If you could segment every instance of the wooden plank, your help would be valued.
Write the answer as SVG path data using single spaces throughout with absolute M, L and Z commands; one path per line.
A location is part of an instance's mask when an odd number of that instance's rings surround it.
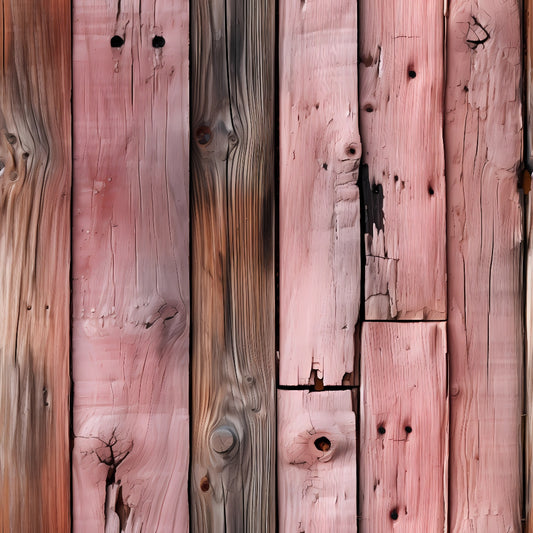
M 361 113 L 360 127 L 363 146 L 361 184 L 365 213 L 364 234 L 366 255 L 365 278 L 365 316 L 366 320 L 411 319 L 437 320 L 446 318 L 445 191 L 442 132 L 443 56 L 443 0 L 399 0 L 392 3 L 387 0 L 361 0 L 360 43 L 360 81 L 359 94 Z
M 355 414 L 352 407 L 352 391 L 346 390 L 315 392 L 296 390 L 279 390 L 278 395 L 278 478 L 279 532 L 321 532 L 332 531 L 339 533 L 356 531 L 357 517 L 356 441 Z
M 0 305 L 2 312 L 0 336 L 0 530 L 4 532 L 31 533 L 70 530 L 69 430 L 69 297 L 70 251 L 71 143 L 70 83 L 71 71 L 70 5 L 66 0 L 55 0 L 45 3 L 22 0 L 5 0 L 0 11 L 2 59 L 0 85 Z
M 361 411 L 360 477 L 361 532 L 382 532 L 445 531 L 447 507 L 447 473 L 448 419 L 446 331 L 444 323 L 383 323 L 364 323 L 362 331 L 361 380 L 360 407 Z
M 191 12 L 191 130 L 193 136 L 191 162 L 192 176 L 192 350 L 191 529 L 202 532 L 266 532 L 275 530 L 276 517 L 275 500 L 275 377 L 274 178 L 273 127 L 275 3 L 266 0 L 244 2 L 233 0 L 193 0 Z
M 75 0 L 74 5 L 74 157 L 76 179 L 73 219 L 73 324 L 72 328 L 74 399 L 73 500 L 75 531 L 186 531 L 188 527 L 188 499 L 187 495 L 189 427 L 188 408 L 189 312 L 188 133 L 188 3 L 184 0 L 124 0 L 112 3 L 104 0 Z
M 526 395 L 527 393 L 525 409 L 527 413 L 525 431 L 525 512 L 526 522 L 524 531 L 528 533 L 533 533 L 533 203 L 529 194 L 526 207 L 527 219 L 527 228 L 526 289 L 525 293 L 526 297 L 525 307 L 526 311 L 525 321 L 526 331 Z
M 358 175 L 361 148 L 358 127 L 357 69 L 357 5 L 347 0 L 327 3 L 285 0 L 280 3 L 280 187 L 279 210 L 280 232 L 280 385 L 306 385 L 315 379 L 321 379 L 325 385 L 350 384 L 353 380 L 354 356 L 354 332 L 359 313 L 361 264 Z
M 520 2 L 492 0 L 475 3 L 468 0 L 453 0 L 449 6 L 447 48 L 447 72 L 445 126 L 448 218 L 448 252 L 450 387 L 450 531 L 521 531 L 521 476 L 522 345 L 521 279 L 522 215 L 517 175 L 522 155 Z

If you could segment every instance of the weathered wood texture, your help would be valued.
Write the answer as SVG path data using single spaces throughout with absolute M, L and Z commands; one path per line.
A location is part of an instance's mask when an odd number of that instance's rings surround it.
M 527 200 L 527 256 L 526 279 L 526 318 L 526 392 L 527 393 L 525 410 L 527 414 L 525 432 L 525 508 L 525 515 L 526 519 L 525 530 L 528 533 L 533 533 L 533 203 L 529 194 Z M 527 185 L 529 190 L 530 185 L 530 181 Z M 531 127 L 531 123 L 529 123 L 527 128 Z M 526 178 L 529 182 L 530 177 Z
M 0 305 L 2 312 L 0 327 L 0 531 L 22 533 L 70 531 L 69 461 L 69 302 L 71 169 L 70 86 L 71 70 L 70 3 L 62 0 L 43 3 L 26 0 L 4 0 L 1 11 L 2 57 L 0 84 Z
M 443 0 L 360 0 L 359 44 L 360 48 L 360 85 L 359 92 L 361 136 L 363 145 L 361 176 L 361 185 L 364 207 L 364 234 L 366 254 L 365 279 L 365 319 L 370 320 L 407 319 L 444 319 L 446 315 L 445 200 L 444 159 L 442 135 L 443 67 Z
M 192 219 L 192 403 L 191 528 L 200 532 L 274 532 L 276 519 L 275 500 L 275 386 L 274 181 L 273 131 L 275 4 L 267 0 L 193 0 L 191 14 L 191 45 Z
M 524 5 L 523 14 L 524 18 L 522 23 L 525 27 L 526 45 L 525 51 L 524 64 L 525 78 L 524 83 L 526 91 L 525 96 L 527 124 L 526 131 L 525 162 L 530 172 L 533 172 L 533 0 L 525 0 Z
M 521 252 L 523 232 L 517 173 L 522 155 L 522 127 L 520 95 L 521 57 L 520 2 L 452 0 L 449 5 L 447 45 L 447 74 L 445 124 L 446 166 L 447 170 L 449 319 L 448 334 L 450 365 L 450 527 L 451 532 L 476 531 L 521 531 L 521 427 L 522 377 Z
M 188 138 L 188 3 L 184 0 L 124 0 L 112 3 L 104 0 L 74 0 L 74 163 L 75 175 L 73 225 L 73 347 L 74 415 L 73 486 L 74 530 L 81 532 L 187 531 L 188 520 L 187 492 L 189 429 L 188 406 L 189 315 Z
M 278 395 L 278 475 L 279 529 L 280 533 L 299 532 L 331 532 L 339 533 L 356 531 L 357 518 L 356 439 L 355 416 L 352 406 L 352 390 L 315 392 L 279 390 Z
M 327 385 L 350 384 L 353 378 L 354 356 L 354 332 L 359 313 L 361 265 L 358 172 L 361 149 L 358 127 L 357 70 L 357 5 L 346 0 L 326 4 L 296 0 L 283 0 L 280 5 L 280 180 L 279 209 L 280 231 L 280 385 L 307 385 L 315 375 Z
M 361 402 L 359 483 L 360 529 L 364 532 L 437 532 L 445 530 L 447 503 L 448 404 L 447 389 L 446 329 L 444 323 L 376 323 L 363 323 L 361 357 Z

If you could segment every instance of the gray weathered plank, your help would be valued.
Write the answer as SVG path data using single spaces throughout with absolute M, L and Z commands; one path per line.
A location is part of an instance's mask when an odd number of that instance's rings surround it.
M 193 0 L 191 18 L 192 258 L 192 460 L 190 486 L 192 531 L 266 532 L 275 530 L 275 368 L 274 232 L 274 161 L 273 144 L 274 52 L 275 4 L 267 0 L 244 2 L 233 0 Z

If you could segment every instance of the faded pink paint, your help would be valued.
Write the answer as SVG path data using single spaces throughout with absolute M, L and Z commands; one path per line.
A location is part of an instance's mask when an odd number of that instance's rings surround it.
M 522 210 L 518 188 L 518 172 L 522 155 L 520 1 L 481 0 L 480 2 L 453 0 L 449 6 L 447 50 L 447 75 L 445 121 L 446 166 L 447 170 L 449 321 L 448 336 L 450 371 L 450 531 L 456 533 L 467 531 L 499 532 L 504 531 L 521 531 L 521 483 L 522 336 L 521 283 Z
M 279 532 L 284 533 L 303 531 L 310 532 L 332 531 L 336 533 L 355 532 L 357 528 L 356 426 L 352 403 L 352 390 L 325 391 L 319 392 L 279 390 L 278 395 L 278 468 Z
M 360 529 L 363 533 L 386 532 L 445 532 L 447 510 L 448 410 L 447 381 L 446 333 L 445 322 L 394 323 L 390 322 L 363 323 L 362 336 L 360 419 L 360 438 L 359 477 Z
M 167 0 L 135 2 L 123 0 L 119 10 L 105 1 L 75 0 L 74 5 L 74 166 L 75 178 L 73 216 L 73 328 L 72 332 L 74 399 L 73 500 L 74 530 L 79 532 L 160 531 L 186 531 L 188 522 L 187 488 L 188 466 L 188 337 L 189 310 L 188 247 L 188 2 Z M 160 34 L 167 40 L 164 48 L 153 48 L 152 37 Z M 120 35 L 125 41 L 122 47 L 110 47 L 111 36 Z M 117 467 L 111 467 L 111 447 Z
M 314 370 L 318 379 L 323 379 L 325 385 L 339 385 L 353 382 L 354 358 L 354 330 L 359 316 L 361 271 L 358 172 L 361 149 L 358 127 L 357 68 L 357 5 L 346 0 L 327 3 L 283 0 L 280 5 L 280 202 L 279 212 L 280 230 L 280 361 L 279 382 L 284 385 L 307 385 Z

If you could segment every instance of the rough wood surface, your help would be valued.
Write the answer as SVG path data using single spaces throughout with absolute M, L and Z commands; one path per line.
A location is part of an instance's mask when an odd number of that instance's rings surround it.
M 364 234 L 366 254 L 365 279 L 365 316 L 366 320 L 413 319 L 446 319 L 446 261 L 444 156 L 442 139 L 443 65 L 443 0 L 360 0 L 360 79 L 359 95 L 361 136 L 363 149 L 360 178 L 364 208 Z
M 363 323 L 361 347 L 360 438 L 359 480 L 360 529 L 364 532 L 436 532 L 445 530 L 447 503 L 448 417 L 446 331 L 444 323 L 381 323 Z
M 361 265 L 358 172 L 361 149 L 358 127 L 357 70 L 357 5 L 346 0 L 328 3 L 283 0 L 280 5 L 280 181 L 279 205 L 280 237 L 280 361 L 279 382 L 283 385 L 306 385 L 317 376 L 326 385 L 351 384 L 354 364 L 354 332 L 359 313 Z
M 191 12 L 191 45 L 192 221 L 192 402 L 191 529 L 200 532 L 274 532 L 276 520 L 275 499 L 275 387 L 274 182 L 273 126 L 275 5 L 267 0 L 193 0 Z
M 525 0 L 523 10 L 524 18 L 522 23 L 525 27 L 525 33 L 526 41 L 525 46 L 524 69 L 525 77 L 524 81 L 525 89 L 525 102 L 527 107 L 526 112 L 527 123 L 525 139 L 526 139 L 525 154 L 525 162 L 530 172 L 533 172 L 533 0 Z
M 0 323 L 0 531 L 23 533 L 70 531 L 69 461 L 69 314 L 71 139 L 70 88 L 71 70 L 70 5 L 67 1 L 55 0 L 45 3 L 23 0 L 4 0 L 0 11 L 2 39 L 2 61 L 0 81 L 0 306 L 2 319 Z
M 355 532 L 357 521 L 356 435 L 355 416 L 352 406 L 352 392 L 348 390 L 313 392 L 297 390 L 279 390 L 278 395 L 278 479 L 279 533 L 309 532 L 314 533 L 331 531 L 336 533 Z
M 447 47 L 447 74 L 445 124 L 448 220 L 448 248 L 450 395 L 450 532 L 475 531 L 521 531 L 521 431 L 522 375 L 521 253 L 523 233 L 521 208 L 517 174 L 522 154 L 522 127 L 520 93 L 521 58 L 520 2 L 493 0 L 478 2 L 455 0 L 449 4 Z
M 189 319 L 188 132 L 188 3 L 184 0 L 124 0 L 112 3 L 105 0 L 74 0 L 74 155 L 75 175 L 73 223 L 73 358 L 74 404 L 73 496 L 74 530 L 80 532 L 154 532 L 187 531 L 188 522 L 187 492 L 189 431 L 188 402 Z
M 524 531 L 528 533 L 533 533 L 533 203 L 529 194 L 527 200 L 527 253 L 526 276 L 526 317 L 525 315 L 526 323 L 526 391 L 527 395 L 526 400 L 525 410 L 527 414 L 525 432 L 525 512 L 526 522 Z

